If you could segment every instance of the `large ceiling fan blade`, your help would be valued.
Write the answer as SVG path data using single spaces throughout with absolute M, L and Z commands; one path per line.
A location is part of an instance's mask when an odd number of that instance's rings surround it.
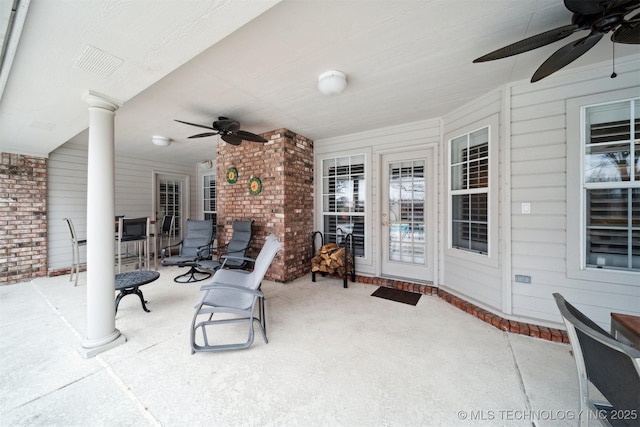
M 190 136 L 187 138 L 200 138 L 218 135 L 226 142 L 233 145 L 240 145 L 244 139 L 245 140 L 255 142 L 265 143 L 268 141 L 260 136 L 247 131 L 240 130 L 240 124 L 238 121 L 230 119 L 226 117 L 218 117 L 218 119 L 212 123 L 212 127 L 197 124 L 179 120 L 175 120 L 177 122 L 202 128 L 208 129 L 213 131 Z
M 557 51 L 546 60 L 535 72 L 531 80 L 532 83 L 540 80 L 559 70 L 572 62 L 581 56 L 594 46 L 603 36 L 603 33 L 591 33 L 590 35 L 566 45 Z
M 179 120 L 174 120 L 177 122 L 185 124 L 202 128 L 215 130 L 215 129 L 209 126 L 201 125 Z
M 243 142 L 241 138 L 231 134 L 226 134 L 221 136 L 222 139 L 226 142 L 232 145 L 239 145 Z
M 640 13 L 638 13 L 630 18 L 628 22 L 622 23 L 620 27 L 615 31 L 611 38 L 613 42 L 625 44 L 640 44 Z
M 622 6 L 637 0 L 564 0 L 565 7 L 571 12 L 583 15 L 588 15 L 601 13 Z
M 205 133 L 189 136 L 188 139 L 197 138 L 207 137 L 212 136 L 218 135 L 218 132 L 208 132 L 206 133 Z
M 258 135 L 245 131 L 240 130 L 232 134 L 244 140 L 255 142 L 265 143 L 268 142 L 266 139 Z
M 478 58 L 473 61 L 475 63 L 489 61 L 503 58 L 527 52 L 560 40 L 565 38 L 582 28 L 576 24 L 571 24 L 544 32 L 522 40 L 494 51 L 490 53 Z

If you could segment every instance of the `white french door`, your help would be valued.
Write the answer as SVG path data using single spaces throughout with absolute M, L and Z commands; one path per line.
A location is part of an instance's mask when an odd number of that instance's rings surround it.
M 182 235 L 182 228 L 188 216 L 188 176 L 157 173 L 155 177 L 156 194 L 155 199 L 157 221 L 161 221 L 164 215 L 175 215 L 175 235 L 179 240 Z
M 437 242 L 435 231 L 435 202 L 436 186 L 434 168 L 434 153 L 432 149 L 391 153 L 382 155 L 382 192 L 381 227 L 382 246 L 381 255 L 381 275 L 386 276 L 432 282 L 435 274 L 435 254 Z

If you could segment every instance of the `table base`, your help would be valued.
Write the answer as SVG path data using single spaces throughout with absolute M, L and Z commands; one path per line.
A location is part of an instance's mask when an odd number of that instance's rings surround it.
M 134 294 L 138 295 L 141 301 L 142 307 L 145 312 L 151 312 L 146 306 L 147 301 L 144 300 L 143 294 L 137 286 L 136 288 L 122 289 L 118 295 L 115 302 L 115 312 L 117 313 L 119 303 L 122 298 L 127 295 Z

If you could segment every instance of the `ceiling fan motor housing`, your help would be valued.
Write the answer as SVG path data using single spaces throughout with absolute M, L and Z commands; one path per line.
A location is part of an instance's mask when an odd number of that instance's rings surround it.
M 240 124 L 237 120 L 232 120 L 226 117 L 218 117 L 218 120 L 213 122 L 212 128 L 219 131 L 222 134 L 227 134 L 231 132 L 237 132 L 240 128 Z
M 623 21 L 624 17 L 623 13 L 618 13 L 614 14 L 608 15 L 596 20 L 592 26 L 592 30 L 595 32 L 599 32 L 606 33 L 614 29 Z

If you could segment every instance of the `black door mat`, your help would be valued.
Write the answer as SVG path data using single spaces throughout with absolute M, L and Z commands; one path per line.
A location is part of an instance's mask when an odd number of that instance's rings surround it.
M 395 289 L 386 287 L 380 287 L 370 295 L 377 297 L 394 301 L 412 305 L 416 305 L 420 298 L 422 294 L 400 290 Z

